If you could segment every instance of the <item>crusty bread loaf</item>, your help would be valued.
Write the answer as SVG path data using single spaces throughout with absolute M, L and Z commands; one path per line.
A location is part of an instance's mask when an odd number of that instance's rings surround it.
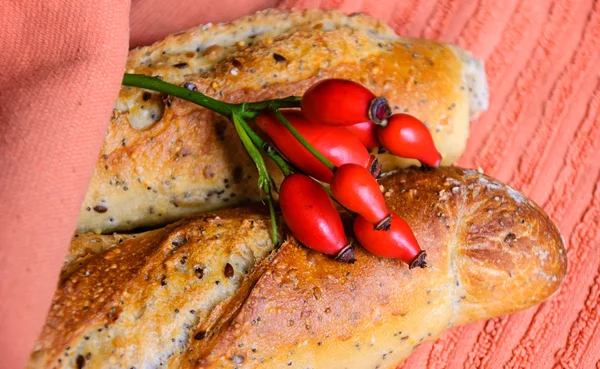
M 454 46 L 431 41 L 398 37 L 389 27 L 363 14 L 347 16 L 337 11 L 314 10 L 282 12 L 272 10 L 258 13 L 229 24 L 203 26 L 171 36 L 153 45 L 132 50 L 127 61 L 126 72 L 158 76 L 171 83 L 190 82 L 203 93 L 230 102 L 254 101 L 301 94 L 313 83 L 322 78 L 335 77 L 356 80 L 389 100 L 394 112 L 408 112 L 425 121 L 431 131 L 446 164 L 453 163 L 463 151 L 467 138 L 470 118 L 487 107 L 487 87 L 482 62 Z M 160 94 L 126 87 L 121 90 L 78 221 L 78 231 L 108 232 L 163 225 L 187 215 L 248 202 L 256 202 L 260 199 L 254 165 L 246 154 L 232 125 L 223 117 L 179 99 L 171 99 L 165 104 Z M 378 156 L 386 171 L 416 162 L 384 154 Z
M 255 368 L 291 367 L 296 368 L 393 368 L 419 344 L 436 338 L 449 327 L 517 311 L 542 301 L 557 289 L 566 272 L 566 256 L 559 231 L 541 209 L 516 191 L 478 172 L 451 167 L 430 171 L 406 169 L 381 180 L 388 206 L 408 221 L 428 256 L 428 268 L 410 270 L 401 261 L 380 259 L 357 247 L 357 263 L 343 264 L 299 246 L 292 237 L 275 251 L 268 233 L 268 217 L 260 208 L 228 210 L 186 219 L 161 229 L 136 235 L 120 236 L 79 235 L 72 242 L 71 255 L 38 344 L 29 363 L 29 368 Z

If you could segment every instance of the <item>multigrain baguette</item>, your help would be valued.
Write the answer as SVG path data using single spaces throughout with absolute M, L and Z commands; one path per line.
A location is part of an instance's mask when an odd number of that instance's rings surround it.
M 428 268 L 410 270 L 400 261 L 377 258 L 358 247 L 356 264 L 342 264 L 298 245 L 280 226 L 285 243 L 275 251 L 269 237 L 269 217 L 258 208 L 234 209 L 188 218 L 159 230 L 129 236 L 121 241 L 121 236 L 80 235 L 73 240 L 69 261 L 28 368 L 279 368 L 394 368 L 420 343 L 437 338 L 446 328 L 518 311 L 541 301 L 557 290 L 566 272 L 566 256 L 559 230 L 539 207 L 513 189 L 475 171 L 450 167 L 431 171 L 406 169 L 381 180 L 388 206 L 409 222 L 427 255 Z
M 346 78 L 360 82 L 378 94 L 388 98 L 394 112 L 409 112 L 427 123 L 446 165 L 454 162 L 463 151 L 468 134 L 470 118 L 487 108 L 487 87 L 482 62 L 455 46 L 431 41 L 399 37 L 386 25 L 362 14 L 348 16 L 336 11 L 311 10 L 284 12 L 270 10 L 246 17 L 233 23 L 199 27 L 171 36 L 153 45 L 131 50 L 125 71 L 161 77 L 165 81 L 178 84 L 188 82 L 202 92 L 219 99 L 231 102 L 254 101 L 302 94 L 312 83 L 327 77 Z M 82 204 L 77 230 L 107 233 L 163 225 L 187 215 L 261 200 L 254 165 L 245 152 L 233 126 L 223 117 L 176 98 L 164 102 L 159 94 L 136 88 L 123 87 L 119 95 L 86 197 Z M 379 157 L 385 171 L 417 163 L 382 153 Z M 273 170 L 277 181 L 282 178 Z

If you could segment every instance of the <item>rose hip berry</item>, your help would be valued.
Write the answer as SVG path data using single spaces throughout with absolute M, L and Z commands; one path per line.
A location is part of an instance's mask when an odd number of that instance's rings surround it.
M 422 163 L 430 167 L 439 167 L 442 158 L 441 155 L 437 150 L 430 132 L 426 126 L 421 121 L 414 117 L 406 114 L 394 114 L 383 124 L 377 128 L 377 134 L 379 141 L 383 147 L 393 154 L 401 157 L 417 159 Z
M 338 261 L 351 262 L 355 260 L 352 245 L 346 237 L 341 219 L 328 194 L 320 185 L 308 176 L 293 174 L 284 179 L 279 191 L 280 207 L 285 221 L 294 236 L 307 247 L 316 251 L 335 256 Z
M 342 79 L 326 79 L 312 85 L 304 94 L 301 101 L 301 109 L 303 113 L 309 120 L 328 125 L 341 126 L 346 126 L 368 121 L 373 121 L 377 123 L 385 122 L 391 111 L 386 99 L 382 97 L 377 97 L 369 90 L 365 87 L 355 82 Z
M 408 224 L 401 218 L 396 213 L 392 212 L 390 227 L 389 231 L 385 232 L 374 230 L 371 223 L 361 216 L 357 216 L 354 221 L 354 232 L 357 239 L 360 244 L 371 253 L 381 257 L 390 258 L 397 258 L 407 263 L 410 269 L 417 267 L 425 268 L 426 264 L 425 260 L 426 254 L 420 247 L 413 232 Z
M 354 163 L 370 169 L 375 176 L 379 174 L 380 168 L 377 162 L 355 136 L 341 127 L 329 127 L 310 122 L 298 112 L 288 111 L 283 115 L 297 131 L 318 151 L 331 161 L 336 167 L 348 163 Z M 268 135 L 279 150 L 288 160 L 305 173 L 321 181 L 329 183 L 334 173 L 316 158 L 299 142 L 293 136 L 280 121 L 270 115 L 261 115 L 256 118 L 257 126 Z
M 364 168 L 358 165 L 352 164 L 346 164 L 339 167 L 334 174 L 330 187 L 333 197 L 345 207 L 361 215 L 367 221 L 371 224 L 371 228 L 381 229 L 385 230 L 389 228 L 389 212 L 386 206 L 384 198 L 377 182 L 369 172 Z
M 370 149 L 371 148 L 378 147 L 380 144 L 377 137 L 377 125 L 370 121 L 364 122 L 344 127 L 356 136 L 366 148 Z

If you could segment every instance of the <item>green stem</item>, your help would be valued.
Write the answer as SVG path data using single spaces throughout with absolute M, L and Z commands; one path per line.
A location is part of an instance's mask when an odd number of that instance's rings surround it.
M 274 245 L 278 246 L 278 236 L 274 203 L 271 192 L 271 185 L 272 181 L 267 169 L 264 161 L 259 151 L 249 136 L 244 128 L 245 123 L 247 125 L 239 115 L 234 113 L 232 116 L 233 123 L 240 138 L 248 153 L 255 163 L 259 174 L 258 181 L 259 188 L 264 192 L 268 202 L 271 220 L 271 225 L 272 237 Z
M 250 119 L 255 117 L 258 111 L 267 109 L 272 106 L 276 108 L 295 108 L 300 107 L 301 97 L 291 96 L 281 99 L 274 99 L 249 103 L 232 104 L 217 100 L 197 91 L 193 91 L 161 80 L 157 78 L 139 74 L 124 74 L 122 84 L 128 86 L 137 87 L 160 92 L 186 100 L 216 112 L 226 117 L 230 118 L 233 113 L 238 114 L 241 118 Z
M 314 156 L 330 170 L 333 172 L 336 168 L 334 164 L 322 154 L 311 145 L 291 124 L 283 115 L 277 108 L 271 107 L 271 110 L 275 116 L 302 145 Z
M 278 109 L 285 108 L 300 108 L 301 97 L 297 96 L 291 96 L 281 99 L 276 99 L 242 104 L 246 110 L 257 111 L 267 109 L 272 106 Z
M 279 245 L 278 234 L 277 230 L 276 215 L 275 210 L 274 203 L 270 190 L 270 182 L 269 184 L 265 186 L 269 189 L 269 193 L 266 193 L 268 204 L 271 222 L 271 226 L 272 238 L 274 247 L 278 247 Z
M 243 128 L 255 146 L 259 148 L 266 155 L 272 160 L 273 160 L 282 172 L 286 177 L 298 170 L 292 167 L 290 163 L 286 160 L 268 143 L 263 140 L 260 136 L 256 134 L 244 119 L 240 119 L 240 123 Z
M 139 74 L 125 74 L 123 78 L 122 84 L 127 86 L 138 87 L 165 93 L 189 101 L 218 113 L 226 117 L 231 117 L 232 114 L 241 110 L 237 105 L 228 103 L 211 98 L 199 92 L 190 90 L 161 80 L 160 79 Z

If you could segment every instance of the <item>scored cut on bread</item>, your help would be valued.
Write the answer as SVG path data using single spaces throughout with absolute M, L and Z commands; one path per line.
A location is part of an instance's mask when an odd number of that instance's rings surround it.
M 44 328 L 28 366 L 32 368 L 157 368 L 272 368 L 286 366 L 301 368 L 393 368 L 421 343 L 437 338 L 446 328 L 519 311 L 543 300 L 557 290 L 566 272 L 566 255 L 561 234 L 542 209 L 512 188 L 475 171 L 449 167 L 429 171 L 405 169 L 381 179 L 388 207 L 408 221 L 427 256 L 428 268 L 411 270 L 399 260 L 381 259 L 357 247 L 355 264 L 344 264 L 300 246 L 281 226 L 280 231 L 287 241 L 275 250 L 269 236 L 269 217 L 263 208 L 239 208 L 187 218 L 164 228 L 141 234 L 122 236 L 77 235 L 73 240 L 69 259 Z
M 125 72 L 155 76 L 177 85 L 188 81 L 188 86 L 218 99 L 235 103 L 301 95 L 312 83 L 325 78 L 347 78 L 363 84 L 377 94 L 387 97 L 394 112 L 406 112 L 424 121 L 430 130 L 445 165 L 455 162 L 464 149 L 468 135 L 470 119 L 487 108 L 487 86 L 482 61 L 452 45 L 432 41 L 399 37 L 386 25 L 364 14 L 345 15 L 337 11 L 308 10 L 287 12 L 268 10 L 225 24 L 200 26 L 168 37 L 150 46 L 131 50 Z M 188 102 L 137 88 L 123 87 L 115 106 L 88 191 L 82 204 L 77 230 L 106 233 L 165 225 L 186 215 L 260 201 L 256 170 L 230 123 L 223 117 Z M 417 162 L 375 152 L 385 172 Z M 282 178 L 273 165 L 271 169 L 276 181 Z

